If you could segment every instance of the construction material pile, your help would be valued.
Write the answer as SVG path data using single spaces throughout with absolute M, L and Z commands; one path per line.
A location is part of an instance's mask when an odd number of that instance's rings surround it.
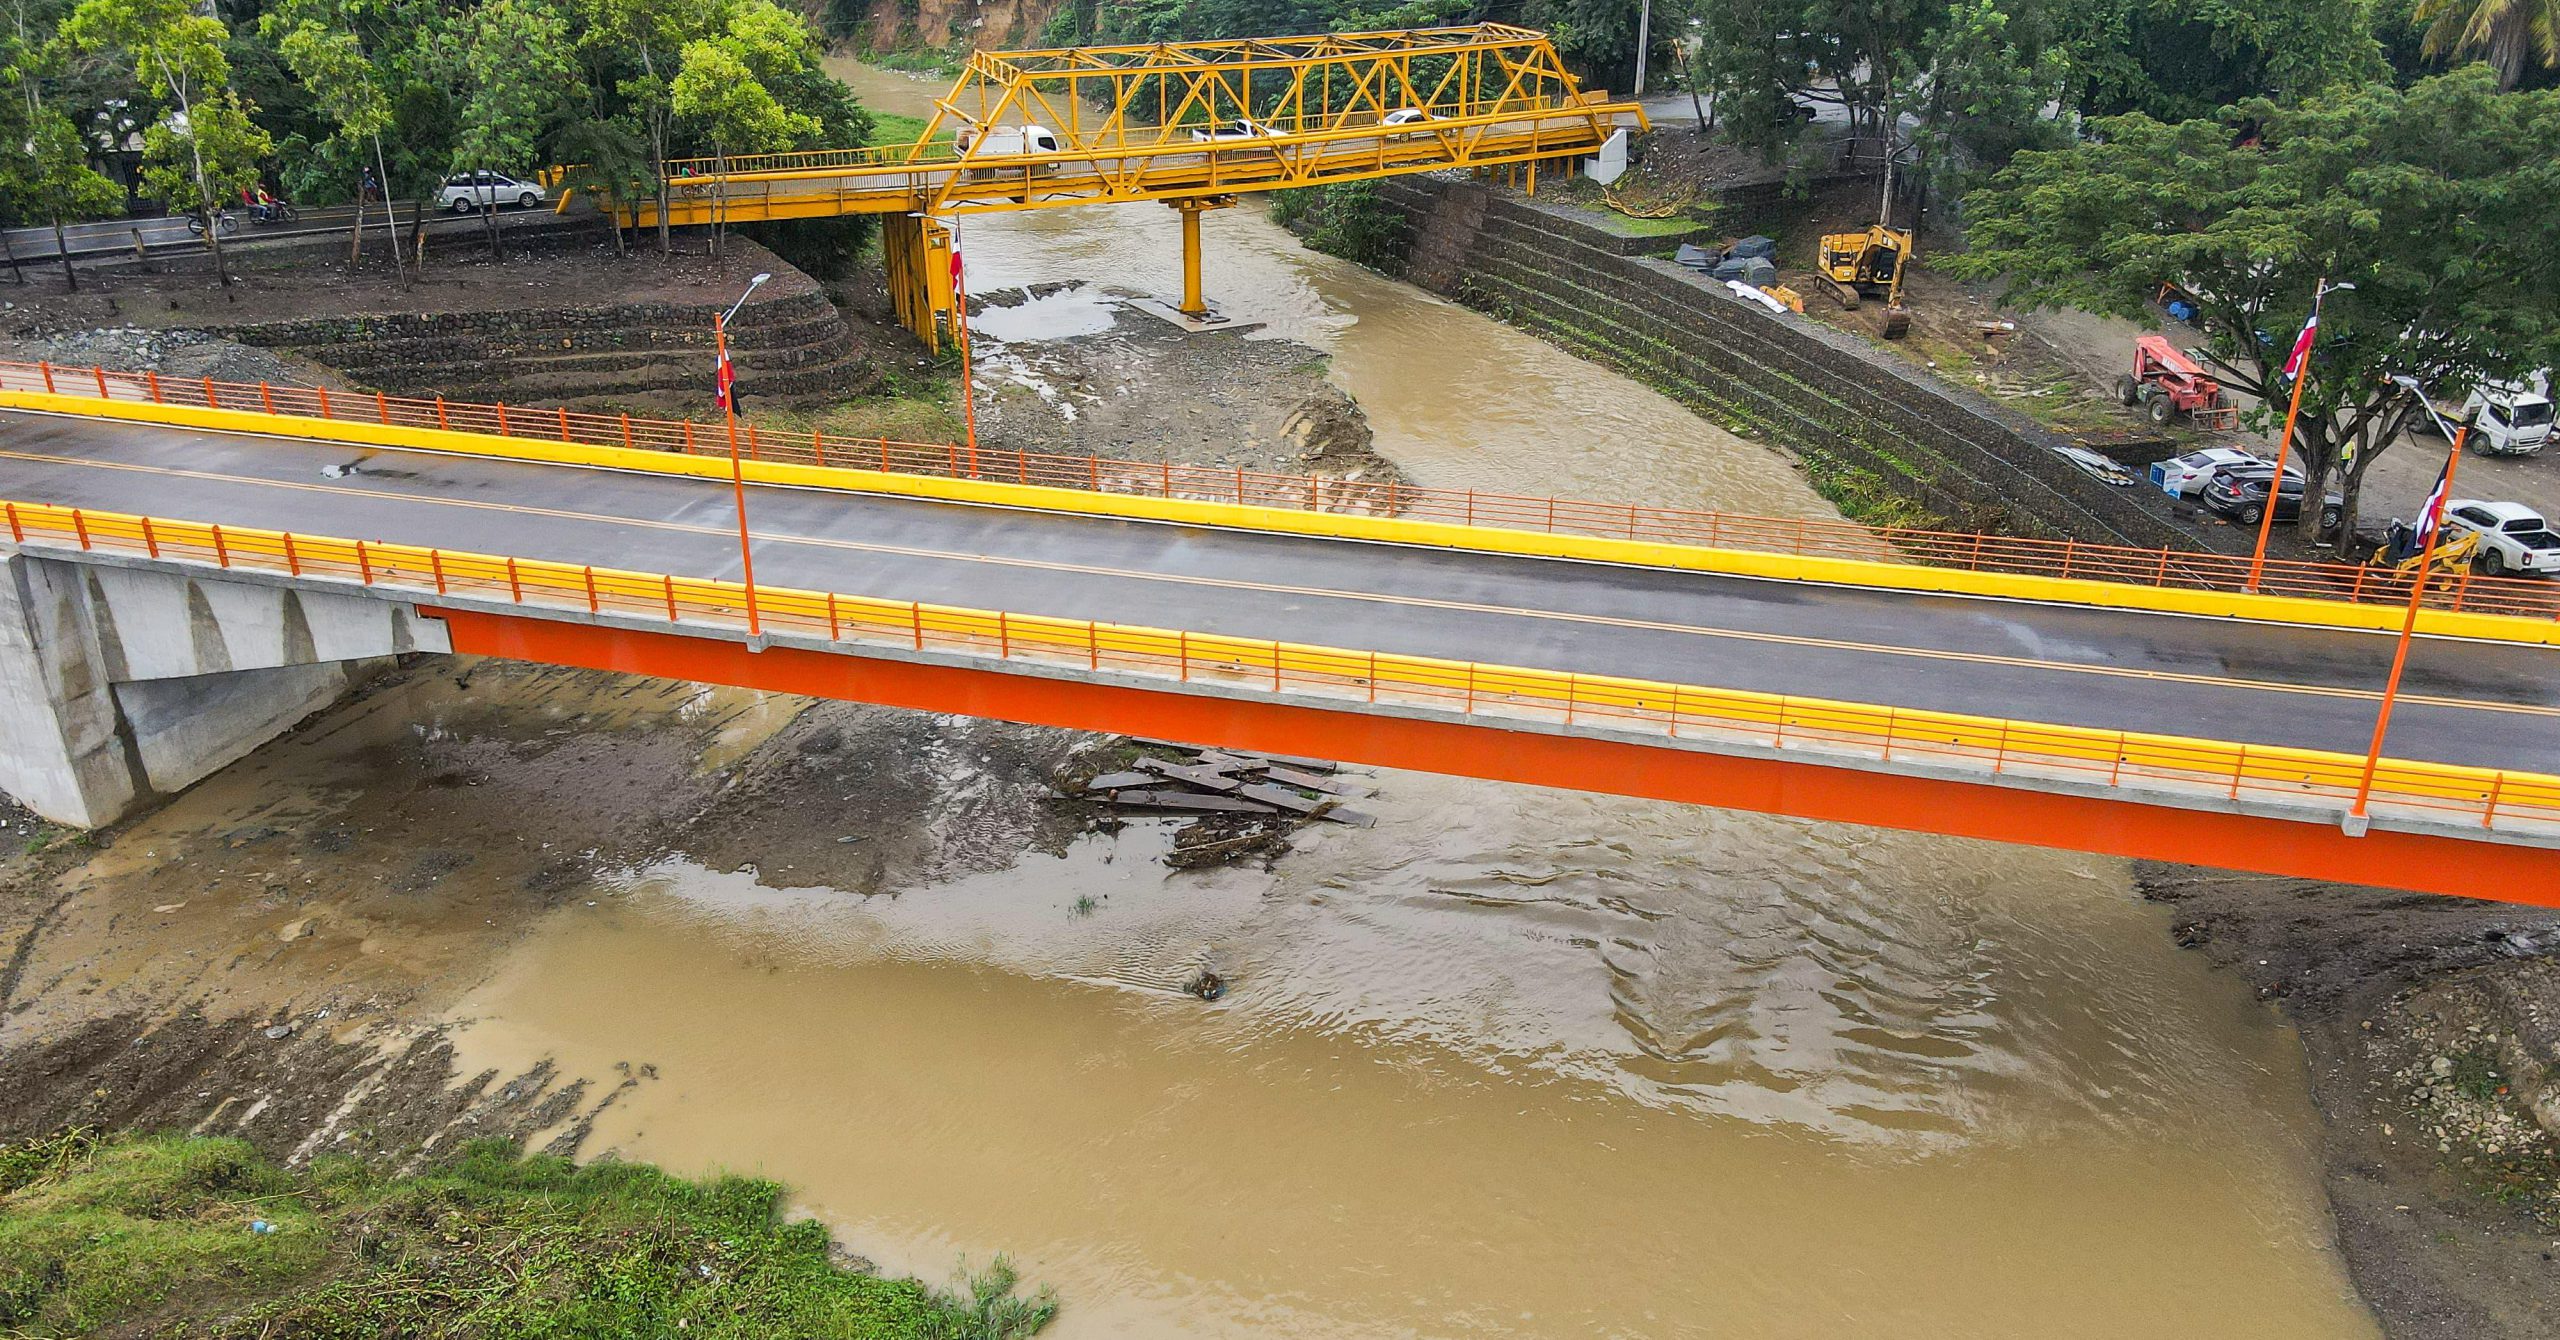
M 1199 814 L 1201 818 L 1177 832 L 1166 862 L 1180 869 L 1222 864 L 1253 855 L 1277 855 L 1291 831 L 1318 820 L 1361 827 L 1373 826 L 1375 819 L 1343 803 L 1368 793 L 1339 776 L 1339 765 L 1320 759 L 1204 748 L 1162 741 L 1140 740 L 1131 742 L 1140 752 L 1128 768 L 1095 776 L 1081 788 L 1085 797 L 1101 799 L 1114 809 Z

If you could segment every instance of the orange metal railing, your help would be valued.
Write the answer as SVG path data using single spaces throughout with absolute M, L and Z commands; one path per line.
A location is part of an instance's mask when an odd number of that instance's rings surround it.
M 1907 763 L 1966 769 L 1984 777 L 2059 779 L 2123 791 L 2131 801 L 2210 797 L 2341 805 L 2355 795 L 2365 759 L 2334 753 L 2072 727 L 1016 614 L 757 585 L 753 596 L 762 628 L 854 647 L 885 646 L 1188 682 L 1207 681 L 1344 706 L 1391 704 L 1501 722 L 1555 724 L 1811 753 L 1814 761 Z M 733 582 L 92 511 L 52 504 L 0 501 L 11 540 L 88 551 L 105 551 L 219 569 L 251 569 L 394 590 L 413 600 L 466 597 L 539 609 L 581 611 L 697 628 L 744 629 L 749 592 Z M 2560 776 L 2384 759 L 2375 775 L 2372 799 L 2379 809 L 2506 834 L 2548 837 L 2560 819 Z
M 742 422 L 740 446 L 750 459 L 936 477 L 980 479 L 1113 494 L 1449 523 L 1805 556 L 1883 561 L 1978 572 L 2085 579 L 2154 587 L 2234 592 L 2245 590 L 2251 562 L 2239 556 L 1593 501 L 1221 468 L 855 437 L 819 432 L 783 433 Z M 304 416 L 347 423 L 433 428 L 507 437 L 717 456 L 729 451 L 725 425 L 497 404 L 330 392 L 319 388 L 164 378 L 155 374 L 0 361 L 0 389 Z M 2258 589 L 2264 594 L 2389 605 L 2407 603 L 2411 574 L 2349 563 L 2268 559 Z M 2430 584 L 2424 600 L 2432 609 L 2560 620 L 2560 583 L 2536 578 L 2477 576 L 2468 571 Z

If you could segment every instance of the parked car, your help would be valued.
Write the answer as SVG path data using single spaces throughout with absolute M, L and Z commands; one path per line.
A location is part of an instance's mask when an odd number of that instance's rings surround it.
M 2264 467 L 2269 463 L 2248 451 L 2226 447 L 2208 447 L 2173 458 L 2153 463 L 2149 469 L 2150 482 L 2173 498 L 2190 498 L 2200 494 L 2213 479 L 2226 470 L 2238 468 Z
M 2468 533 L 2479 536 L 2472 562 L 2484 574 L 2497 575 L 2509 572 L 2547 574 L 2560 570 L 2560 537 L 2539 513 L 2515 502 L 2455 499 L 2446 504 L 2444 537 L 2455 540 Z
M 1230 142 L 1277 136 L 1279 132 L 1270 126 L 1248 119 L 1238 119 L 1192 131 L 1194 141 L 1204 143 Z
M 541 205 L 546 198 L 546 191 L 539 183 L 492 172 L 484 171 L 452 175 L 442 185 L 439 200 L 440 207 L 458 214 L 466 214 L 479 209 L 511 205 L 527 209 Z
M 2257 525 L 2266 514 L 2269 483 L 2274 473 L 2270 466 L 2230 469 L 2218 473 L 2199 495 L 2205 506 L 2218 514 L 2246 525 Z M 2275 515 L 2278 520 L 2298 518 L 2307 492 L 2303 477 L 2288 470 L 2276 495 Z M 2343 497 L 2332 492 L 2325 497 L 2320 514 L 2320 528 L 2324 533 L 2335 530 L 2343 516 Z

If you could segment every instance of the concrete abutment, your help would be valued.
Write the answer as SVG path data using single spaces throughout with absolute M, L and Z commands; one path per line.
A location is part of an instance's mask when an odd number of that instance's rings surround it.
M 175 793 L 229 764 L 338 698 L 401 653 L 448 650 L 443 625 L 369 596 L 296 589 L 255 579 L 207 580 L 145 564 L 38 557 L 0 545 L 0 789 L 48 821 L 89 829 L 112 822 L 151 797 Z

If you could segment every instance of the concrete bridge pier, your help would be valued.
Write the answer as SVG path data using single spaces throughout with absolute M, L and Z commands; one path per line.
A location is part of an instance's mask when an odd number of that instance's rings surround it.
M 442 623 L 417 616 L 409 607 L 361 595 L 297 590 L 250 573 L 207 581 L 146 561 L 85 554 L 77 561 L 31 554 L 0 544 L 0 789 L 49 821 L 86 828 L 109 824 L 149 798 L 177 792 L 251 751 L 341 695 L 403 652 L 449 650 Z

